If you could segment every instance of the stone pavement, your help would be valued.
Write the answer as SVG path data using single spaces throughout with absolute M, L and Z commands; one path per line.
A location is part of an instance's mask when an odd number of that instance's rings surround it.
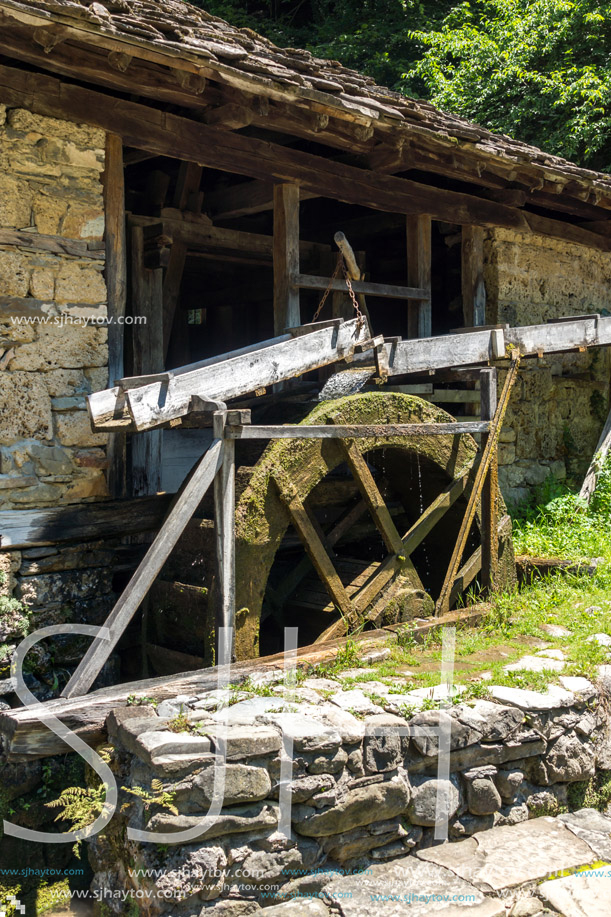
M 426 917 L 431 914 L 442 914 L 446 917 L 573 917 L 606 917 L 611 911 L 611 818 L 591 809 L 553 817 L 546 816 L 512 826 L 495 827 L 460 842 L 435 846 L 389 863 L 371 866 L 362 873 L 334 878 L 324 886 L 318 897 L 298 898 L 265 909 L 265 917 L 369 917 L 373 913 L 378 917 Z

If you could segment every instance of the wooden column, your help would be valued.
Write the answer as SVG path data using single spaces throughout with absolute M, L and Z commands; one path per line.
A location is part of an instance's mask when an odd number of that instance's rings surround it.
M 215 477 L 214 486 L 216 547 L 216 610 L 215 644 L 216 660 L 220 659 L 219 628 L 232 628 L 230 654 L 230 659 L 234 661 L 235 635 L 235 440 L 225 438 L 225 426 L 227 419 L 227 412 L 223 411 L 214 413 L 213 422 L 213 437 L 223 441 L 222 464 Z
M 274 334 L 283 334 L 286 328 L 300 325 L 299 291 L 294 282 L 299 270 L 299 186 L 295 184 L 278 184 L 274 188 L 273 266 L 274 270 Z
M 133 314 L 135 318 L 140 317 L 146 321 L 132 326 L 133 330 L 132 348 L 133 358 L 132 375 L 143 375 L 162 371 L 164 367 L 163 340 L 163 272 L 161 268 L 150 270 L 144 267 L 143 228 L 134 225 L 131 229 L 132 273 L 132 291 Z M 161 462 L 162 430 L 153 430 L 133 435 L 131 444 L 132 454 L 131 468 L 132 474 L 131 496 L 144 496 L 157 493 L 161 488 Z
M 484 266 L 483 262 L 484 256 L 483 252 L 484 234 L 483 228 L 471 225 L 462 226 L 462 246 L 461 251 L 462 273 L 462 291 L 463 311 L 465 327 L 479 326 L 486 324 L 486 295 L 483 272 Z
M 127 296 L 127 267 L 123 151 L 122 138 L 109 132 L 106 137 L 104 180 L 105 245 L 105 276 L 107 291 L 108 315 L 112 322 L 108 327 L 109 386 L 124 375 L 124 325 L 118 321 L 125 316 Z M 115 497 L 126 496 L 126 451 L 125 435 L 120 433 L 109 434 L 107 453 L 109 463 L 107 476 L 109 492 Z
M 498 506 L 497 502 L 498 488 L 498 451 L 495 449 L 490 462 L 490 467 L 483 486 L 481 508 L 481 532 L 482 548 L 481 552 L 482 568 L 482 585 L 491 591 L 494 587 L 498 560 Z M 491 421 L 494 417 L 497 407 L 497 368 L 484 368 L 480 374 L 481 400 L 481 419 Z M 484 434 L 482 438 L 482 451 L 485 449 L 489 434 Z
M 414 300 L 408 303 L 408 338 L 427 337 L 432 336 L 431 289 L 431 217 L 425 214 L 408 215 L 406 219 L 407 243 L 407 286 L 421 288 L 428 291 L 428 298 L 418 301 Z

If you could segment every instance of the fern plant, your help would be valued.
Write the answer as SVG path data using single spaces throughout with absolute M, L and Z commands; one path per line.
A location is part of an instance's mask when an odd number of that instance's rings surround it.
M 106 786 L 102 783 L 96 787 L 83 787 L 77 786 L 65 788 L 57 799 L 51 801 L 46 804 L 48 808 L 62 808 L 56 817 L 55 821 L 65 820 L 70 823 L 70 831 L 80 830 L 90 826 L 102 812 L 105 800 Z M 80 858 L 80 850 L 82 841 L 76 841 L 73 850 L 76 856 Z
M 151 785 L 152 793 L 141 787 L 137 786 L 131 788 L 123 786 L 122 789 L 128 793 L 140 799 L 144 806 L 145 812 L 149 811 L 151 807 L 156 806 L 166 809 L 175 815 L 179 815 L 178 810 L 174 804 L 175 793 L 163 790 L 163 782 L 157 778 L 153 778 Z M 127 808 L 129 806 L 124 806 L 123 809 Z

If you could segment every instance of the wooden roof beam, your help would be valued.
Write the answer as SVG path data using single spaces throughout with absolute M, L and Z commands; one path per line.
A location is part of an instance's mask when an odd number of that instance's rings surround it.
M 611 252 L 611 242 L 605 237 L 559 221 L 524 213 L 518 209 L 463 193 L 429 186 L 413 181 L 372 172 L 326 158 L 237 134 L 216 129 L 142 104 L 120 100 L 92 90 L 69 84 L 41 74 L 0 66 L 0 85 L 5 103 L 26 107 L 38 113 L 92 124 L 122 136 L 124 143 L 153 152 L 195 162 L 207 167 L 269 181 L 296 182 L 305 190 L 321 196 L 386 212 L 411 213 L 427 213 L 432 219 L 491 227 L 499 226 L 521 231 L 533 230 L 558 238 L 567 238 Z

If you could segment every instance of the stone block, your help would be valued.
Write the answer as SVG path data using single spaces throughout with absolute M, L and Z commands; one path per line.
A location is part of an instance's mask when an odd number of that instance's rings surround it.
M 55 283 L 55 297 L 57 302 L 62 303 L 77 302 L 94 303 L 102 303 L 106 301 L 106 288 L 100 265 L 100 269 L 90 265 L 84 265 L 74 261 L 66 261 L 60 264 Z
M 415 824 L 427 827 L 436 826 L 439 817 L 442 821 L 451 820 L 458 810 L 460 803 L 460 794 L 455 776 L 448 780 L 432 778 L 412 778 L 412 796 L 407 812 L 409 819 Z
M 237 805 L 259 801 L 268 796 L 271 790 L 271 781 L 268 771 L 262 767 L 255 767 L 242 764 L 227 764 L 224 770 L 224 785 L 219 787 L 223 795 L 224 805 Z M 182 796 L 181 792 L 177 793 L 177 802 L 182 810 L 187 814 L 200 810 L 211 803 L 213 797 L 215 780 L 215 767 L 209 765 L 193 778 L 192 785 L 186 793 L 187 797 L 181 806 Z
M 83 367 L 106 366 L 108 357 L 106 329 L 86 327 L 81 324 L 67 324 L 63 325 L 39 325 L 37 340 L 20 346 L 11 364 L 11 370 L 41 371 L 45 372 L 58 369 L 79 369 Z
M 196 815 L 173 815 L 167 812 L 160 812 L 154 815 L 147 826 L 149 830 L 172 833 L 192 828 L 197 825 L 201 825 L 201 833 L 207 840 L 224 836 L 259 831 L 274 831 L 278 823 L 279 811 L 277 804 L 265 801 L 241 806 L 233 806 L 229 809 L 222 810 L 216 818 L 202 814 Z
M 3 172 L 0 175 L 0 227 L 7 228 L 24 229 L 30 227 L 32 200 L 32 194 L 27 182 Z
M 30 273 L 26 260 L 20 252 L 11 250 L 0 250 L 0 296 L 15 297 L 26 297 L 28 293 Z
M 571 782 L 589 779 L 595 774 L 596 766 L 596 750 L 594 744 L 588 740 L 583 740 L 574 734 L 566 734 L 559 737 L 549 748 L 544 760 L 547 773 L 550 782 Z
M 323 837 L 337 834 L 378 821 L 392 818 L 405 812 L 410 798 L 409 784 L 402 780 L 395 780 L 384 783 L 379 783 L 362 786 L 347 791 L 334 807 L 320 812 L 309 806 L 293 806 L 292 819 L 296 832 L 311 837 Z
M 91 428 L 91 422 L 87 411 L 74 411 L 65 413 L 55 413 L 54 419 L 57 438 L 62 445 L 83 447 L 104 445 L 107 441 L 107 433 L 94 433 Z
M 0 416 L 0 444 L 10 444 L 22 439 L 31 439 L 50 440 L 53 435 L 51 417 L 51 402 L 43 380 L 35 374 L 26 372 L 0 372 L 0 401 L 5 407 Z

